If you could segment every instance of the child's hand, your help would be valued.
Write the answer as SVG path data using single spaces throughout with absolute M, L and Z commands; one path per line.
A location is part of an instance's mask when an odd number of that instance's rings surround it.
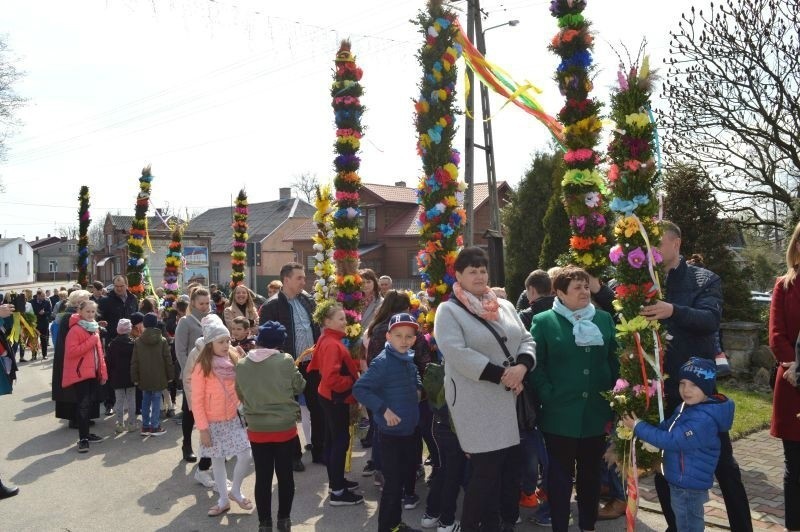
M 622 416 L 621 420 L 626 427 L 632 430 L 635 424 L 638 419 L 635 413 L 627 413 Z
M 399 424 L 401 420 L 394 412 L 387 408 L 384 414 L 384 418 L 386 421 L 388 426 L 391 427 L 395 426 Z
M 210 433 L 207 429 L 205 430 L 198 431 L 200 432 L 200 441 L 201 445 L 208 448 L 212 447 L 212 443 L 210 435 Z

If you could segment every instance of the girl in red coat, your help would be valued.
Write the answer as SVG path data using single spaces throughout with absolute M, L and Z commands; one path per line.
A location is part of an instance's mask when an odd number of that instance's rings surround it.
M 89 420 L 91 406 L 98 396 L 100 386 L 106 383 L 108 376 L 99 330 L 100 326 L 95 320 L 97 306 L 94 301 L 89 300 L 81 303 L 78 308 L 78 313 L 71 316 L 69 322 L 69 331 L 66 335 L 62 388 L 72 386 L 77 397 L 76 416 L 79 432 L 78 453 L 85 453 L 89 451 L 89 442 L 101 442 L 103 438 L 89 433 Z
M 800 420 L 796 417 L 800 409 L 800 393 L 796 387 L 797 377 L 795 359 L 795 347 L 800 331 L 800 280 L 798 280 L 798 268 L 800 268 L 800 224 L 798 224 L 791 237 L 786 254 L 787 272 L 783 277 L 778 278 L 773 291 L 770 309 L 769 343 L 778 364 L 778 369 L 773 398 L 773 413 L 770 433 L 775 437 L 782 439 L 785 459 L 784 486 L 785 516 L 785 528 L 791 531 L 800 530 Z
M 330 506 L 356 505 L 363 502 L 363 497 L 350 491 L 358 487 L 358 483 L 346 479 L 344 475 L 346 455 L 349 444 L 350 406 L 356 402 L 352 395 L 352 388 L 358 375 L 358 366 L 343 343 L 347 321 L 341 305 L 328 302 L 318 305 L 314 318 L 323 328 L 322 334 L 317 342 L 312 360 L 307 371 L 318 370 L 321 378 L 318 388 L 319 399 L 325 419 L 325 459 L 329 481 Z

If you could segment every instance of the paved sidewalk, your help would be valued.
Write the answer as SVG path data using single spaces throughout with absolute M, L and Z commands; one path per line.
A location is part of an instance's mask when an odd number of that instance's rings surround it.
M 783 468 L 783 452 L 781 441 L 770 436 L 768 430 L 762 430 L 732 443 L 734 455 L 739 464 L 750 504 L 754 530 L 784 530 Z M 716 482 L 710 496 L 710 500 L 705 507 L 706 522 L 718 526 L 728 527 L 728 521 L 724 502 Z M 652 475 L 641 479 L 640 483 L 641 507 L 660 511 Z

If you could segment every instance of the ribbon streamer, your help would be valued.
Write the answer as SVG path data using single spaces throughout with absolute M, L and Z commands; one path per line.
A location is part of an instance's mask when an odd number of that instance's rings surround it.
M 154 253 L 154 251 L 150 240 L 148 224 L 146 213 L 144 218 L 145 232 L 145 241 L 147 246 L 151 253 Z
M 636 517 L 638 510 L 638 500 L 639 496 L 638 483 L 638 469 L 636 463 L 636 443 L 637 439 L 634 435 L 631 440 L 630 459 L 627 470 L 627 494 L 626 517 L 627 532 L 633 532 L 636 527 Z
M 546 113 L 531 92 L 541 93 L 541 90 L 529 82 L 522 84 L 516 83 L 505 70 L 487 60 L 475 47 L 470 41 L 457 19 L 453 23 L 457 30 L 455 41 L 462 47 L 463 55 L 467 67 L 475 73 L 481 83 L 507 99 L 501 109 L 505 107 L 508 103 L 512 103 L 541 122 L 547 128 L 564 151 L 564 134 L 562 125 L 556 118 Z M 466 85 L 465 95 L 469 93 L 470 85 Z

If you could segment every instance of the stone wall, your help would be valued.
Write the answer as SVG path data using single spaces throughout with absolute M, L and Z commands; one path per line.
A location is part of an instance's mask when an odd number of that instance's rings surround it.
M 732 371 L 735 377 L 750 380 L 757 369 L 752 367 L 754 353 L 759 347 L 759 336 L 764 326 L 762 323 L 736 321 L 721 323 L 720 327 L 724 351 L 728 356 Z

